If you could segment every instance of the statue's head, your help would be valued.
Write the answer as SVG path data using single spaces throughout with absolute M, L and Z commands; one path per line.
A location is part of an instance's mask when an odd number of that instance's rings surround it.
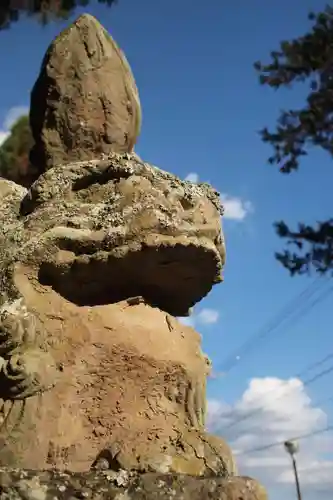
M 208 185 L 197 185 L 179 180 L 174 176 L 142 162 L 136 155 L 111 154 L 108 158 L 56 167 L 41 175 L 28 192 L 19 191 L 22 196 L 21 201 L 12 208 L 17 210 L 16 226 L 11 226 L 19 243 L 11 259 L 17 264 L 30 267 L 41 284 L 48 285 L 68 300 L 79 305 L 91 305 L 112 303 L 141 294 L 150 304 L 177 316 L 187 315 L 189 308 L 209 292 L 213 284 L 219 282 L 224 258 L 224 248 L 220 223 L 220 208 L 218 196 Z

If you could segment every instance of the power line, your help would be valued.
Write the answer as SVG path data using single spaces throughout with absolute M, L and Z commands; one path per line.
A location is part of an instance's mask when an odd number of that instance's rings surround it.
M 250 352 L 256 346 L 258 342 L 262 340 L 273 332 L 283 324 L 287 320 L 298 320 L 300 316 L 304 315 L 310 310 L 319 302 L 325 298 L 326 293 L 326 289 L 324 290 L 324 294 L 322 294 L 309 304 L 306 301 L 314 295 L 321 286 L 323 277 L 319 276 L 307 287 L 291 301 L 287 304 L 269 321 L 256 333 L 244 342 L 241 346 L 225 359 L 225 361 L 219 365 L 218 373 L 223 373 L 223 375 L 230 372 L 233 367 L 239 363 L 239 359 Z M 328 294 L 332 291 L 333 287 L 330 287 Z
M 296 378 L 300 378 L 306 373 L 323 364 L 330 359 L 332 359 L 333 357 L 333 352 L 327 355 L 322 359 L 318 361 L 313 363 L 307 367 L 302 371 L 298 374 L 297 373 Z
M 312 297 L 318 290 L 322 282 L 319 276 L 289 304 L 282 309 L 266 327 L 262 329 L 244 343 L 238 351 L 238 354 L 243 351 L 247 353 L 255 346 L 257 342 L 279 327 L 284 321 L 290 319 L 296 322 L 302 314 L 304 315 L 310 311 L 313 307 L 328 296 L 333 290 L 333 286 L 325 287 L 318 296 L 308 304 L 308 299 Z M 330 353 L 322 359 L 311 364 L 295 376 L 299 378 L 308 372 L 321 365 L 333 357 L 333 353 Z M 230 423 L 225 429 L 228 429 L 258 413 L 265 409 L 261 406 L 256 408 Z M 303 385 L 307 386 L 313 383 L 317 380 L 333 371 L 333 365 L 331 367 L 317 374 L 304 382 Z M 234 355 L 228 357 L 225 363 L 229 371 L 238 361 Z M 234 410 L 220 416 L 226 418 L 234 416 Z M 282 393 L 276 400 L 287 394 Z
M 306 387 L 310 385 L 319 379 L 325 376 L 333 371 L 333 364 L 331 367 L 327 369 L 320 372 L 314 376 L 307 380 L 303 382 L 303 387 Z
M 312 405 L 314 407 L 319 407 L 328 402 L 333 401 L 333 395 L 329 396 L 331 397 L 326 397 L 314 402 Z M 253 426 L 251 427 L 246 429 L 246 431 L 247 433 L 257 429 Z M 286 420 L 282 417 L 275 419 L 275 422 L 279 422 L 281 420 Z M 290 418 L 289 420 L 291 420 Z
M 226 430 L 240 423 L 265 410 L 265 406 L 259 406 L 244 414 L 238 418 L 234 420 L 228 425 L 223 429 Z M 307 387 L 321 378 L 327 375 L 333 371 L 333 365 L 328 368 L 322 371 L 308 379 L 303 382 L 303 387 Z M 305 374 L 312 369 L 321 365 L 329 359 L 333 357 L 333 353 L 331 353 L 322 359 L 310 365 L 301 372 L 301 374 Z M 283 392 L 278 396 L 274 400 L 278 400 L 292 392 L 293 389 L 289 387 L 286 391 Z M 294 377 L 296 378 L 300 378 L 300 373 Z M 229 416 L 232 416 L 233 412 L 230 412 Z M 222 415 L 225 419 L 228 415 Z
M 235 455 L 242 455 L 263 451 L 273 448 L 274 447 L 284 445 L 284 444 L 286 440 L 275 442 L 262 446 L 255 448 L 250 449 L 240 452 L 235 452 Z M 326 427 L 327 428 L 316 430 L 318 431 L 313 431 L 309 433 L 301 435 L 291 439 L 289 440 L 295 441 L 293 440 L 298 441 L 306 439 L 311 437 L 317 435 L 333 430 L 333 425 L 330 425 Z
M 298 298 L 290 304 L 287 314 L 280 314 L 280 318 L 267 329 L 252 337 L 245 343 L 241 349 L 242 349 L 246 352 L 242 354 L 242 357 L 255 347 L 258 341 L 266 337 L 280 327 L 283 323 L 288 322 L 289 327 L 297 322 L 301 316 L 306 314 L 325 297 L 325 295 L 333 291 L 333 287 L 329 287 L 329 290 L 323 289 L 319 296 L 309 303 L 306 301 L 310 298 L 318 291 L 318 287 L 319 281 L 317 280 L 311 284 L 314 286 L 311 289 L 311 285 L 298 296 Z M 230 365 L 228 372 L 239 362 L 235 359 Z M 300 302 L 300 298 L 304 298 L 304 302 Z M 297 305 L 299 302 L 300 306 Z

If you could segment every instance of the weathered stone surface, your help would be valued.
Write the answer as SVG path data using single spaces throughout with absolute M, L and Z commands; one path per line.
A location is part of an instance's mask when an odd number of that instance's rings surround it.
M 180 499 L 267 500 L 266 492 L 253 480 L 236 476 L 237 471 L 230 447 L 220 438 L 205 432 L 206 401 L 206 380 L 211 363 L 201 350 L 200 336 L 192 328 L 182 325 L 174 316 L 183 316 L 220 281 L 225 258 L 225 249 L 221 226 L 222 211 L 218 194 L 209 185 L 186 182 L 144 162 L 131 151 L 139 130 L 140 108 L 136 87 L 125 58 L 95 19 L 85 15 L 60 35 L 48 51 L 32 95 L 31 119 L 36 142 L 32 156 L 41 173 L 29 191 L 9 181 L 0 180 L 0 468 L 0 499 L 54 500 L 82 498 L 123 500 L 136 499 Z
M 221 271 L 226 256 L 220 222 L 221 208 L 218 194 L 207 185 L 199 185 L 182 181 L 176 177 L 141 161 L 136 155 L 111 154 L 104 160 L 77 163 L 53 168 L 40 177 L 32 187 L 22 203 L 21 212 L 26 214 L 24 230 L 30 240 L 16 256 L 20 261 L 38 267 L 39 278 L 43 283 L 47 283 L 69 300 L 80 305 L 106 304 L 134 296 L 143 296 L 149 304 L 156 306 L 176 316 L 184 316 L 192 306 L 206 295 L 214 284 L 221 281 Z
M 22 298 L 11 305 L 5 315 L 4 308 L 0 311 L 2 319 L 0 351 L 5 365 L 14 364 L 16 348 L 26 363 L 16 367 L 15 378 L 6 370 L 0 371 L 0 384 L 2 397 L 1 414 L 3 422 L 0 426 L 0 465 L 41 469 L 54 467 L 79 471 L 89 470 L 92 466 L 102 467 L 106 459 L 109 468 L 145 471 L 180 472 L 196 475 L 220 475 L 226 477 L 236 471 L 229 447 L 221 440 L 205 434 L 204 429 L 205 407 L 205 382 L 209 368 L 206 357 L 201 353 L 199 335 L 192 329 L 181 324 L 170 317 L 172 328 L 170 332 L 165 313 L 144 304 L 128 305 L 126 301 L 117 304 L 90 308 L 77 306 L 67 301 L 47 287 L 42 287 L 23 265 L 15 268 L 14 279 Z M 31 352 L 40 354 L 41 362 L 34 367 L 38 374 L 31 380 L 30 371 L 24 370 L 25 364 L 31 367 L 33 359 Z M 32 330 L 34 335 L 27 336 L 26 332 Z M 40 381 L 39 387 L 34 380 Z
M 139 475 L 132 475 L 124 470 L 85 473 L 76 473 L 53 471 L 37 471 L 14 469 L 0 469 L 0 487 L 2 500 L 73 500 L 77 499 L 102 500 L 169 500 L 171 498 L 189 500 L 267 500 L 267 495 L 264 489 L 255 481 L 247 477 L 221 478 L 197 478 L 186 475 L 179 475 L 173 474 L 167 475 L 150 473 Z
M 44 58 L 40 72 L 31 95 L 30 121 L 35 142 L 31 155 L 31 162 L 41 172 L 53 166 L 79 160 L 98 158 L 103 153 L 132 151 L 140 131 L 141 123 L 141 110 L 137 88 L 130 68 L 125 56 L 112 38 L 92 15 L 83 14 L 51 43 Z
M 193 329 L 181 325 L 171 314 L 183 314 L 218 281 L 224 256 L 224 248 L 220 224 L 220 206 L 217 194 L 207 185 L 197 186 L 142 162 L 136 155 L 114 153 L 101 161 L 82 162 L 50 169 L 27 191 L 6 180 L 0 182 L 0 202 L 5 220 L 0 226 L 0 260 L 2 304 L 0 310 L 0 395 L 3 399 L 2 413 L 5 424 L 0 427 L 0 464 L 24 467 L 44 468 L 53 467 L 85 470 L 108 461 L 109 466 L 134 470 L 229 476 L 236 471 L 229 448 L 223 441 L 204 432 L 206 405 L 206 378 L 211 366 L 200 349 L 200 337 Z

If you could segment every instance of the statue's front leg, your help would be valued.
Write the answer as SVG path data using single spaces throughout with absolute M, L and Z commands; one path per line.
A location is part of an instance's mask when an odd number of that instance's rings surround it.
M 28 311 L 23 298 L 20 298 L 12 302 L 7 302 L 0 307 L 0 398 L 7 400 L 23 399 L 51 388 L 55 383 L 56 379 L 57 369 L 53 359 L 51 355 L 38 347 L 38 336 L 36 332 L 36 328 L 34 315 Z
M 16 400 L 17 399 L 24 399 L 33 395 L 44 392 L 54 386 L 56 382 L 57 372 L 57 367 L 51 355 L 37 348 L 29 348 L 13 354 L 8 360 L 1 361 L 0 378 L 0 396 L 4 399 Z

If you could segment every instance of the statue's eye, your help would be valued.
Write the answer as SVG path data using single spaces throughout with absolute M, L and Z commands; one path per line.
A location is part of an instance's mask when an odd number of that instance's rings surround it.
M 122 169 L 114 169 L 110 164 L 109 168 L 101 169 L 100 171 L 96 170 L 96 171 L 83 176 L 73 182 L 72 187 L 72 191 L 75 192 L 81 191 L 87 189 L 93 185 L 104 185 L 111 181 L 118 181 L 123 178 L 125 179 L 130 177 L 131 173 L 127 172 Z

